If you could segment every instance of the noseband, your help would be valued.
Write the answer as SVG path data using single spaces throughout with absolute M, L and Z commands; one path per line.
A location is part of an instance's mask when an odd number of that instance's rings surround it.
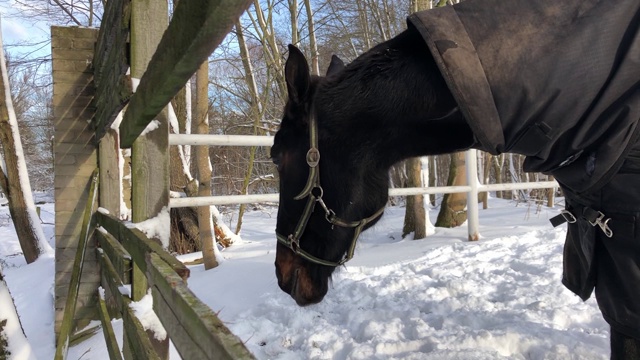
M 382 215 L 384 207 L 379 210 L 370 217 L 357 221 L 347 221 L 337 217 L 334 211 L 327 207 L 323 199 L 323 189 L 320 184 L 319 169 L 320 153 L 318 149 L 317 120 L 312 115 L 309 122 L 310 140 L 310 148 L 307 153 L 306 160 L 310 169 L 307 183 L 303 190 L 293 199 L 297 200 L 308 199 L 301 217 L 293 233 L 287 236 L 276 233 L 278 242 L 291 249 L 294 253 L 311 262 L 322 265 L 335 267 L 340 266 L 353 258 L 354 253 L 357 240 L 364 227 Z M 316 204 L 320 204 L 325 213 L 325 218 L 332 226 L 338 226 L 348 228 L 354 228 L 355 232 L 348 251 L 342 259 L 336 262 L 321 259 L 310 254 L 300 248 L 300 239 L 314 210 Z

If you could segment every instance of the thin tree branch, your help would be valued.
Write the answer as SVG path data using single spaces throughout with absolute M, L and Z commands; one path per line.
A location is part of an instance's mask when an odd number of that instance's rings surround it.
M 82 26 L 83 24 L 77 19 L 75 17 L 68 9 L 61 4 L 59 0 L 51 0 L 56 4 L 73 20 L 78 26 Z

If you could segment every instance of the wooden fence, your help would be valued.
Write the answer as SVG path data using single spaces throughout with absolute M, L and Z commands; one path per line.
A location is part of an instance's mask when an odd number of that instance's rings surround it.
M 130 304 L 140 300 L 150 288 L 153 296 L 153 309 L 183 359 L 249 359 L 253 358 L 241 341 L 231 333 L 212 311 L 187 288 L 189 269 L 137 229 L 129 227 L 120 220 L 121 179 L 118 148 L 131 148 L 132 220 L 138 222 L 156 216 L 161 209 L 169 205 L 169 164 L 167 116 L 161 112 L 231 29 L 233 24 L 249 5 L 252 0 L 192 0 L 178 2 L 169 25 L 166 1 L 108 1 L 94 49 L 91 70 L 95 84 L 94 112 L 92 121 L 99 153 L 99 181 L 94 173 L 91 200 L 85 212 L 86 219 L 80 243 L 85 244 L 94 240 L 98 242 L 97 254 L 103 291 L 99 294 L 98 308 L 110 358 L 119 360 L 122 356 L 111 325 L 111 319 L 121 317 L 124 325 L 122 353 L 126 359 L 164 359 L 168 357 L 168 340 L 157 342 L 136 316 Z M 85 304 L 88 299 L 73 292 L 79 285 L 72 283 L 66 305 L 55 359 L 65 359 L 70 336 L 75 326 L 73 319 L 75 304 Z M 78 247 L 74 268 L 80 280 L 85 245 Z M 156 118 L 160 119 L 161 127 L 145 136 L 139 134 Z M 123 109 L 124 115 L 118 133 L 112 126 L 117 115 Z M 136 92 L 132 93 L 131 78 L 140 79 Z M 94 212 L 97 206 L 110 212 Z M 100 194 L 96 205 L 94 196 Z
M 101 270 L 101 287 L 98 291 L 100 319 L 110 359 L 123 359 L 112 327 L 111 318 L 122 318 L 124 333 L 122 353 L 125 359 L 168 359 L 168 341 L 153 342 L 156 335 L 152 329 L 145 329 L 132 308 L 132 298 L 140 300 L 151 288 L 153 300 L 153 310 L 160 320 L 169 337 L 183 359 L 254 359 L 241 340 L 231 333 L 211 309 L 199 300 L 187 286 L 190 271 L 187 267 L 139 230 L 128 226 L 118 219 L 104 212 L 93 213 L 96 201 L 98 175 L 97 168 L 92 177 L 90 195 L 85 208 L 81 239 L 76 256 L 63 323 L 61 327 L 55 358 L 61 360 L 66 357 L 69 343 L 83 262 L 86 245 L 94 236 L 97 243 L 97 256 Z
M 183 264 L 138 229 L 129 227 L 122 222 L 110 215 L 98 211 L 95 215 L 98 229 L 95 233 L 99 244 L 98 256 L 101 266 L 101 275 L 104 291 L 100 295 L 100 310 L 104 334 L 111 359 L 121 359 L 119 348 L 112 329 L 110 318 L 119 317 L 123 318 L 125 359 L 161 359 L 164 355 L 157 353 L 147 332 L 133 311 L 129 295 L 138 286 L 152 288 L 153 302 L 153 309 L 162 323 L 170 339 L 183 359 L 254 359 L 251 354 L 240 340 L 228 330 L 211 309 L 199 300 L 187 286 L 187 282 L 190 272 Z M 131 286 L 130 292 L 127 285 Z

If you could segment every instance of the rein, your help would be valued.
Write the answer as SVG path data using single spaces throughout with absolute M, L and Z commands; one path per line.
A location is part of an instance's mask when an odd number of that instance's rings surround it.
M 290 249 L 296 254 L 309 261 L 321 265 L 337 267 L 342 265 L 353 258 L 354 253 L 357 240 L 364 227 L 382 215 L 384 207 L 379 210 L 371 216 L 359 221 L 347 221 L 338 217 L 332 209 L 328 208 L 323 199 L 323 189 L 320 184 L 319 169 L 320 153 L 318 149 L 317 119 L 312 115 L 309 122 L 310 140 L 310 147 L 305 158 L 310 169 L 309 173 L 309 177 L 305 187 L 294 199 L 297 200 L 308 199 L 300 219 L 293 233 L 287 236 L 276 233 L 277 241 Z M 338 226 L 348 228 L 355 228 L 355 232 L 349 248 L 347 252 L 343 258 L 337 262 L 321 259 L 312 255 L 300 248 L 300 239 L 314 210 L 316 204 L 320 204 L 325 213 L 325 219 L 333 226 Z

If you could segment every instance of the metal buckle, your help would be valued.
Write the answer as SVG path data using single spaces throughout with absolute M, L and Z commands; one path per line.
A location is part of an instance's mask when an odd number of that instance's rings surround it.
M 299 244 L 299 240 L 295 238 L 293 234 L 288 235 L 289 247 L 294 253 L 298 253 L 299 248 L 300 250 Z
M 576 223 L 577 220 L 575 216 L 569 211 L 565 209 L 561 211 L 561 213 L 562 217 L 569 223 Z
M 605 215 L 601 212 L 598 212 L 598 218 L 594 221 L 589 221 L 589 223 L 593 226 L 599 226 L 606 236 L 610 238 L 614 235 L 611 229 L 609 228 L 608 223 L 611 219 L 612 218 L 609 218 L 605 219 Z
M 313 168 L 314 168 L 318 166 L 320 159 L 320 154 L 318 149 L 313 147 L 308 150 L 306 157 L 307 165 Z

